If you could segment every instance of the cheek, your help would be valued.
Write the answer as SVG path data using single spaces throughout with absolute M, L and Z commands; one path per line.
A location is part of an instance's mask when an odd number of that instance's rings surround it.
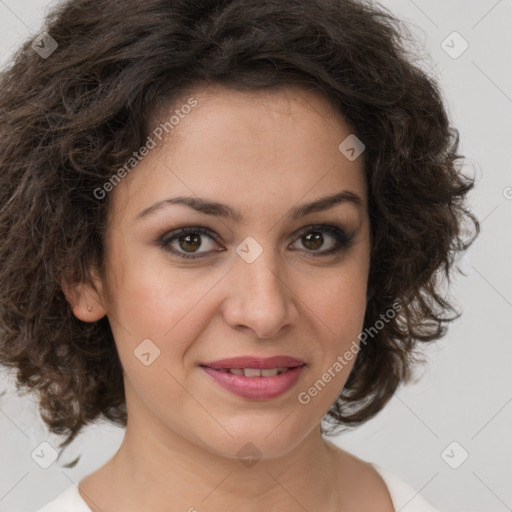
M 194 340 L 198 338 L 211 320 L 213 311 L 209 294 L 222 277 L 223 273 L 212 272 L 204 273 L 172 269 L 168 265 L 156 262 L 148 264 L 141 259 L 138 264 L 131 267 L 128 260 L 124 260 L 123 280 L 115 280 L 118 284 L 115 293 L 116 299 L 111 311 L 111 324 L 121 360 L 129 365 L 133 364 L 133 352 L 143 340 L 150 339 L 163 354 L 158 363 L 165 361 L 165 366 L 170 368 L 178 364 L 182 359 Z
M 321 353 L 317 353 L 305 386 L 300 390 L 299 403 L 326 411 L 339 395 L 354 365 L 359 349 L 359 335 L 363 327 L 366 308 L 367 276 L 368 270 L 365 264 L 354 264 L 346 267 L 335 276 L 331 274 L 323 280 L 316 278 L 314 294 L 309 294 L 309 300 L 306 300 L 308 316 L 315 325 L 315 334 L 317 346 Z
M 337 273 L 330 273 L 322 277 L 315 277 L 313 288 L 308 280 L 303 282 L 304 291 L 300 293 L 302 297 L 310 297 L 306 301 L 309 308 L 314 312 L 316 317 L 323 321 L 327 329 L 327 339 L 335 338 L 338 345 L 346 340 L 347 336 L 360 334 L 366 309 L 367 279 L 368 271 L 365 265 L 352 265 L 342 269 Z M 305 292 L 308 287 L 314 291 L 306 295 Z

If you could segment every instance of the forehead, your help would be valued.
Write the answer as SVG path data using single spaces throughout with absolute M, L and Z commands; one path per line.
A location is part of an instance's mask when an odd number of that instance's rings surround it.
M 192 97 L 196 103 L 192 111 L 179 119 L 175 116 L 177 123 L 172 129 L 172 133 L 165 137 L 163 146 L 167 143 L 177 143 L 180 139 L 191 138 L 195 133 L 208 131 L 208 139 L 213 137 L 222 130 L 222 138 L 236 141 L 240 141 L 248 132 L 256 137 L 254 141 L 279 135 L 276 144 L 307 133 L 309 137 L 313 132 L 339 131 L 340 125 L 346 130 L 354 131 L 336 106 L 321 92 L 298 86 L 279 87 L 268 89 L 243 91 L 216 84 L 192 90 L 183 95 L 171 105 L 161 105 L 153 115 L 149 128 L 165 122 L 174 114 L 185 108 Z M 319 133 L 320 138 L 326 133 Z
M 237 204 L 241 209 L 254 207 L 261 210 L 270 206 L 312 198 L 346 188 L 359 193 L 365 200 L 366 188 L 363 156 L 352 162 L 339 150 L 340 143 L 353 133 L 353 129 L 334 106 L 322 94 L 295 87 L 260 91 L 240 91 L 220 86 L 211 86 L 190 92 L 171 105 L 159 109 L 152 118 L 151 125 L 158 128 L 174 117 L 172 129 L 160 140 L 153 136 L 155 146 L 115 191 L 118 206 L 122 203 L 130 210 L 149 206 L 152 201 L 163 200 L 168 194 L 209 197 Z M 195 105 L 192 109 L 182 107 L 189 104 L 192 97 Z

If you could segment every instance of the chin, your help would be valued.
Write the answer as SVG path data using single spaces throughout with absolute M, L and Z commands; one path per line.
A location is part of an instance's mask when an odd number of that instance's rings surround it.
M 273 422 L 266 421 L 262 418 L 260 422 L 250 420 L 244 425 L 238 424 L 236 429 L 224 425 L 227 431 L 222 430 L 218 435 L 203 440 L 210 450 L 225 458 L 238 459 L 243 462 L 265 459 L 274 459 L 286 456 L 296 448 L 310 432 L 304 431 L 290 430 L 291 425 L 282 421 L 285 416 L 281 415 Z M 305 424 L 302 423 L 302 430 Z

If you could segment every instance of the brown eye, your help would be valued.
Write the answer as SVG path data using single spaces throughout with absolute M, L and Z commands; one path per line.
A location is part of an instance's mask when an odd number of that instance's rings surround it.
M 209 229 L 201 227 L 189 227 L 177 230 L 166 235 L 159 240 L 159 245 L 163 248 L 175 254 L 179 257 L 192 259 L 207 256 L 212 250 L 218 252 L 214 248 L 217 237 Z M 210 242 L 205 243 L 204 240 L 208 240 L 209 238 Z M 202 251 L 198 249 L 206 249 Z
M 317 232 L 312 232 L 305 235 L 301 237 L 303 245 L 309 249 L 316 250 L 320 249 L 324 242 L 324 237 L 320 232 L 316 231 Z
M 190 234 L 178 237 L 178 243 L 179 247 L 187 252 L 193 252 L 199 249 L 201 245 L 201 235 L 195 234 Z
M 316 226 L 311 226 L 300 235 L 299 241 L 304 248 L 314 256 L 324 256 L 333 254 L 341 251 L 351 246 L 353 239 L 353 235 L 347 235 L 345 231 L 336 226 L 328 225 L 320 225 Z M 320 249 L 327 244 L 325 251 Z
M 203 227 L 186 227 L 174 231 L 165 235 L 158 240 L 158 244 L 167 251 L 180 258 L 196 259 L 209 256 L 213 252 L 219 252 L 226 249 L 215 249 L 216 242 L 219 246 L 218 237 L 213 231 Z M 296 243 L 300 241 L 301 247 L 295 247 L 315 257 L 332 255 L 350 247 L 352 243 L 353 235 L 348 235 L 340 227 L 329 225 L 311 226 L 300 235 Z M 327 245 L 323 250 L 320 248 Z

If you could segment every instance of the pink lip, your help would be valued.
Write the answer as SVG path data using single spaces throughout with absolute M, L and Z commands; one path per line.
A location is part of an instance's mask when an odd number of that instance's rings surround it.
M 304 366 L 304 361 L 290 356 L 280 355 L 267 358 L 262 358 L 255 356 L 238 356 L 201 364 L 202 369 L 209 375 L 222 387 L 241 397 L 258 400 L 264 400 L 274 398 L 288 391 L 297 381 Z M 247 368 L 264 369 L 286 367 L 291 369 L 274 377 L 245 377 L 221 371 L 223 369 Z
M 266 369 L 281 367 L 285 367 L 292 368 L 304 365 L 304 360 L 299 359 L 288 356 L 281 355 L 267 358 L 262 358 L 254 356 L 241 356 L 223 359 L 212 362 L 201 363 L 201 366 L 209 367 L 215 369 L 230 369 L 243 368 Z
M 219 370 L 209 367 L 202 366 L 202 369 L 216 381 L 220 386 L 241 397 L 256 400 L 265 400 L 274 398 L 284 393 L 293 387 L 297 381 L 304 367 L 304 365 L 294 367 L 283 373 L 274 377 L 249 377 L 241 376 Z M 256 368 L 258 367 L 248 365 L 243 368 Z M 285 366 L 287 365 L 274 365 L 269 367 Z M 231 366 L 228 368 L 236 368 L 236 366 Z

